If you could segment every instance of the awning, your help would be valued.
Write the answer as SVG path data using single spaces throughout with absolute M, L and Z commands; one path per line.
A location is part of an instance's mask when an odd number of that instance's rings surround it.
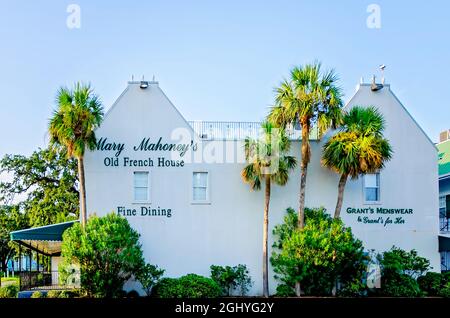
M 443 252 L 450 251 L 450 236 L 440 235 L 439 236 L 439 252 Z
M 79 220 L 73 221 L 32 228 L 10 232 L 10 239 L 28 248 L 48 256 L 55 256 L 61 254 L 61 249 L 62 235 L 64 231 L 78 221 Z

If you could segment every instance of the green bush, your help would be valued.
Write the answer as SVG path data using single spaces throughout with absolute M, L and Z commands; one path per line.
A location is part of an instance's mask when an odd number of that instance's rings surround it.
M 152 295 L 151 294 L 152 288 L 158 283 L 164 273 L 165 270 L 161 269 L 154 265 L 150 264 L 145 264 L 142 268 L 138 274 L 136 278 L 141 284 L 143 288 L 147 295 L 148 296 Z
M 103 217 L 91 216 L 88 220 L 84 231 L 78 222 L 64 232 L 62 246 L 62 255 L 63 261 L 60 268 L 62 277 L 67 281 L 67 274 L 72 275 L 73 264 L 79 266 L 81 290 L 90 297 L 119 297 L 125 283 L 133 276 L 137 277 L 145 263 L 139 239 L 139 233 L 131 227 L 126 218 L 111 213 Z
M 289 286 L 286 284 L 279 284 L 276 289 L 276 296 L 279 297 L 292 297 L 296 296 L 295 293 L 294 287 L 290 286 Z
M 218 284 L 213 280 L 209 278 L 194 274 L 190 274 L 177 278 L 163 278 L 153 288 L 152 296 L 160 298 L 214 298 L 221 295 L 221 290 Z
M 0 287 L 0 298 L 17 298 L 18 292 L 19 291 L 18 286 L 14 285 L 7 285 L 9 286 Z
M 364 285 L 354 283 L 362 281 L 366 272 L 368 258 L 365 254 L 362 242 L 355 237 L 350 228 L 345 226 L 340 219 L 333 219 L 324 208 L 314 209 L 305 208 L 305 227 L 299 231 L 297 227 L 297 214 L 293 209 L 289 208 L 282 224 L 276 226 L 273 231 L 275 238 L 271 260 L 272 265 L 276 274 L 275 278 L 285 285 L 294 287 L 298 281 L 304 295 L 325 296 L 331 295 L 334 288 L 338 282 L 342 289 L 350 289 L 353 294 L 363 294 Z M 282 287 L 284 293 L 289 291 L 286 287 Z
M 32 293 L 31 298 L 45 298 L 45 296 L 42 292 L 38 291 L 36 291 Z
M 62 290 L 60 293 L 58 298 L 75 298 L 80 297 L 80 291 L 76 289 L 72 289 L 74 290 Z
M 211 265 L 211 277 L 220 287 L 222 291 L 222 295 L 226 296 L 230 296 L 233 290 L 238 290 L 241 296 L 247 295 L 246 294 L 252 285 L 252 282 L 246 265 L 240 264 L 234 267 L 228 266 L 223 266 Z
M 48 290 L 47 297 L 48 298 L 59 298 L 61 293 L 61 291 L 57 290 L 50 290 L 49 292 Z
M 438 296 L 439 293 L 446 283 L 445 278 L 441 273 L 429 272 L 427 274 L 418 278 L 417 281 L 419 285 L 421 290 L 428 296 Z
M 417 281 L 417 279 L 430 269 L 430 264 L 428 260 L 418 255 L 416 250 L 406 251 L 394 246 L 389 250 L 377 255 L 377 260 L 381 267 L 381 289 L 376 291 L 376 294 L 380 296 L 399 297 L 419 297 L 424 295 Z
M 438 292 L 438 296 L 446 298 L 450 298 L 450 282 L 449 282 Z

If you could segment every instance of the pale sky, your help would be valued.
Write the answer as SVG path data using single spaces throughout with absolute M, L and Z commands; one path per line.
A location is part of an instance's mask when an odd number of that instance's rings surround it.
M 136 79 L 156 77 L 165 93 L 188 120 L 256 121 L 262 120 L 273 101 L 273 89 L 288 73 L 292 66 L 320 60 L 326 68 L 335 68 L 341 79 L 340 83 L 348 101 L 362 75 L 368 82 L 373 74 L 379 75 L 378 66 L 386 63 L 386 79 L 395 93 L 432 140 L 437 141 L 439 132 L 450 127 L 450 105 L 448 101 L 450 65 L 450 1 L 366 1 L 360 0 L 328 1 L 324 0 L 296 1 L 111 1 L 76 0 L 66 1 L 0 1 L 0 93 L 0 157 L 7 153 L 30 154 L 33 150 L 46 145 L 46 128 L 53 108 L 56 91 L 62 85 L 70 85 L 77 81 L 91 82 L 107 109 L 120 94 L 133 73 Z M 67 24 L 69 4 L 76 4 L 80 9 L 80 28 L 69 28 Z M 371 3 L 380 7 L 380 28 L 368 28 L 367 18 L 372 14 L 366 10 Z

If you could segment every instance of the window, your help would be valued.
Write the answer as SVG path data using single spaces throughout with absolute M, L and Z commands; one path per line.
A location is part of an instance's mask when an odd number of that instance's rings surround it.
M 149 172 L 134 172 L 134 201 L 149 201 Z
M 193 189 L 192 198 L 193 202 L 206 202 L 209 200 L 208 185 L 208 172 L 193 172 Z
M 379 202 L 380 200 L 380 175 L 381 174 L 378 173 L 374 174 L 366 174 L 364 177 L 364 191 L 365 201 L 368 202 Z

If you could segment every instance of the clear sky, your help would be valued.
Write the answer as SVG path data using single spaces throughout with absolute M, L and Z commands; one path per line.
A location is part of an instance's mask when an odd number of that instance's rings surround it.
M 379 76 L 378 65 L 386 64 L 386 81 L 431 139 L 437 142 L 438 132 L 450 127 L 450 79 L 450 1 L 355 0 L 331 1 L 324 0 L 294 1 L 103 1 L 85 0 L 55 1 L 0 1 L 0 155 L 7 153 L 29 154 L 38 147 L 46 146 L 46 130 L 58 87 L 80 81 L 91 82 L 107 109 L 123 90 L 133 73 L 138 80 L 144 75 L 149 80 L 154 75 L 170 99 L 188 120 L 216 120 L 255 121 L 263 119 L 273 100 L 273 88 L 285 77 L 292 66 L 320 60 L 326 68 L 335 68 L 340 77 L 346 100 L 350 98 L 361 77 L 369 81 L 373 73 Z M 76 3 L 81 9 L 81 28 L 68 28 L 67 23 L 67 6 Z M 372 2 L 380 6 L 381 28 L 369 28 L 366 21 L 370 14 L 366 10 Z

